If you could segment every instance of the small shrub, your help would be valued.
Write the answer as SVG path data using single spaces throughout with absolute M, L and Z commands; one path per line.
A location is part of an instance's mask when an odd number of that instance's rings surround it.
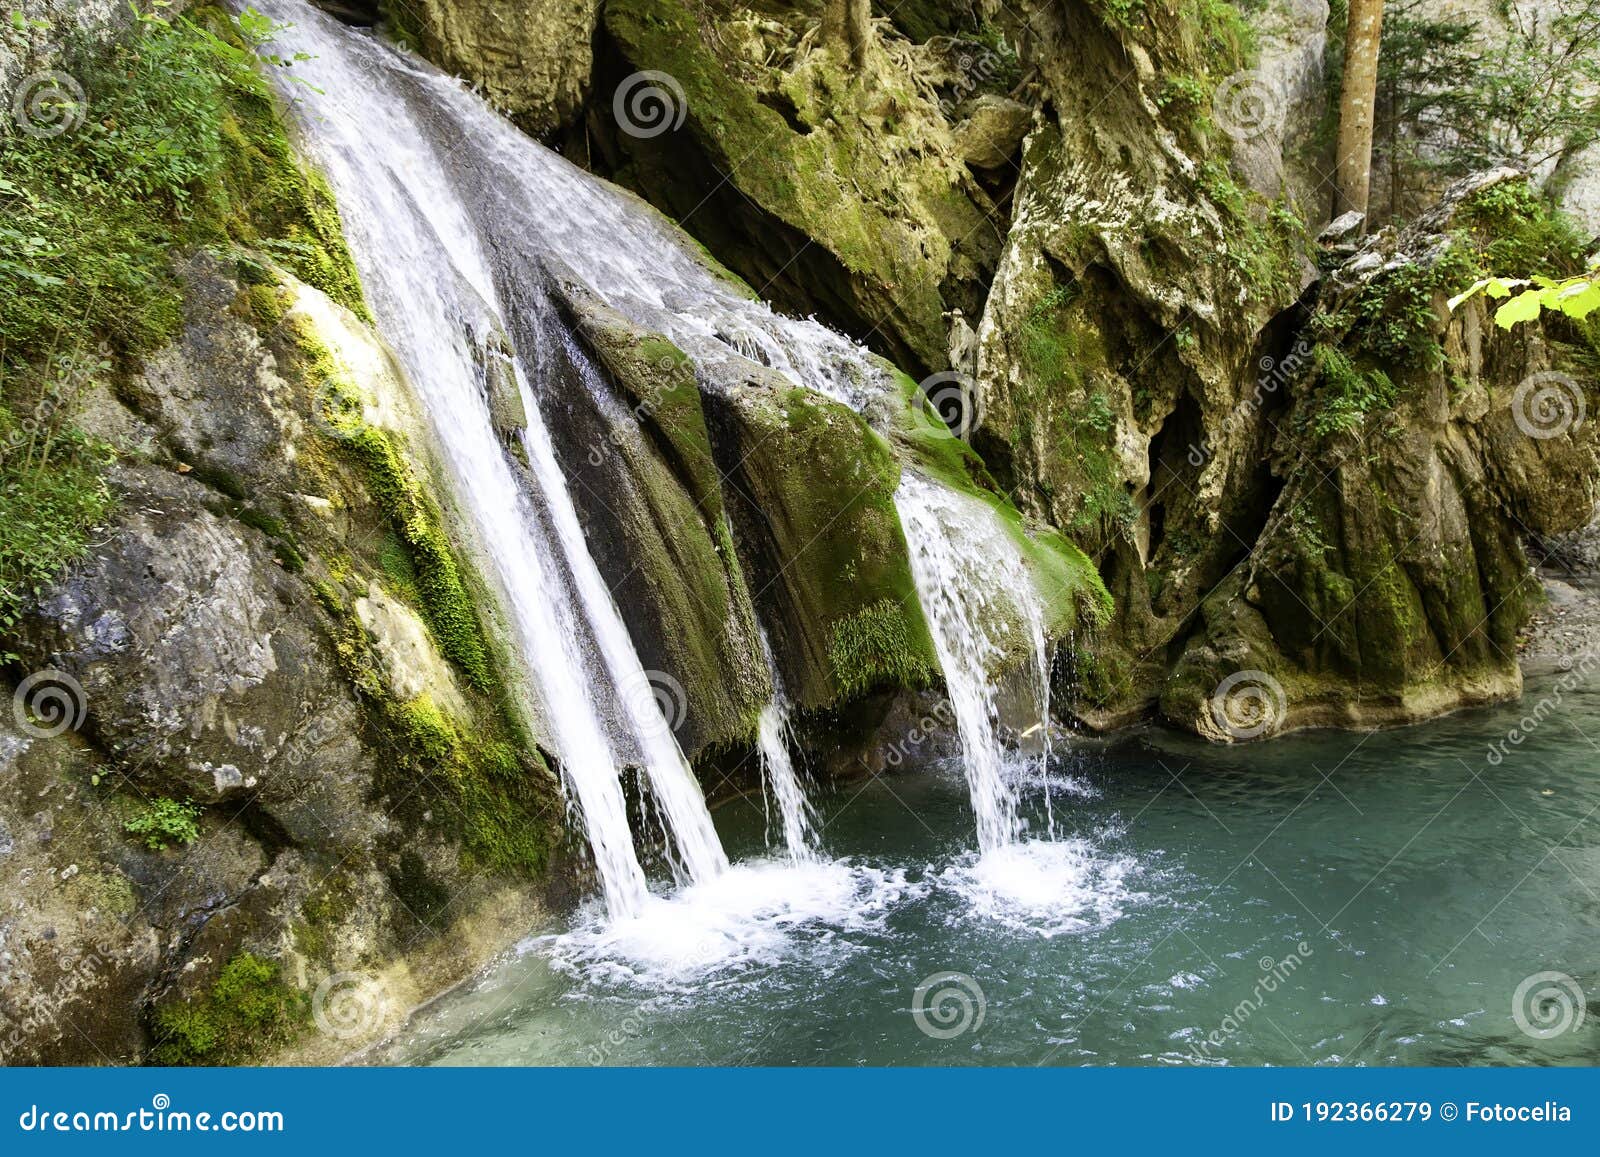
M 164 796 L 149 803 L 134 817 L 124 824 L 125 831 L 139 838 L 150 851 L 164 851 L 173 843 L 188 845 L 199 837 L 198 821 L 201 809 L 191 801 L 178 802 Z

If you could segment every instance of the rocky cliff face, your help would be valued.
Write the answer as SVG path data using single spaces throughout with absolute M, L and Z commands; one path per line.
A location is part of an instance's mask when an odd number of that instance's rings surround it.
M 533 136 L 556 139 L 577 120 L 588 93 L 592 63 L 591 44 L 599 7 L 595 0 L 424 0 L 419 3 L 376 3 L 363 13 L 359 4 L 343 11 L 333 4 L 329 9 L 363 22 L 380 15 L 388 16 L 397 32 L 412 41 L 424 54 L 451 72 L 474 77 L 484 96 Z
M 876 21 L 873 51 L 857 69 L 823 39 L 805 6 L 757 15 L 738 4 L 627 3 L 605 6 L 590 121 L 595 164 L 675 215 L 717 255 L 791 309 L 816 312 L 930 378 L 928 392 L 962 379 L 960 422 L 989 479 L 1023 511 L 1088 549 L 1116 602 L 1114 622 L 1057 668 L 1062 690 L 1081 718 L 1102 727 L 1154 711 L 1217 738 L 1241 738 L 1206 715 L 1228 661 L 1207 658 L 1216 615 L 1248 615 L 1272 541 L 1323 534 L 1299 499 L 1332 472 L 1325 446 L 1304 454 L 1302 428 L 1358 424 L 1407 431 L 1386 469 L 1317 499 L 1358 554 L 1394 537 L 1389 505 L 1434 528 L 1420 539 L 1449 559 L 1452 609 L 1420 610 L 1434 598 L 1411 591 L 1413 646 L 1390 648 L 1396 621 L 1360 613 L 1410 534 L 1395 537 L 1377 570 L 1338 568 L 1351 586 L 1261 623 L 1259 644 L 1292 659 L 1274 681 L 1272 730 L 1311 721 L 1396 722 L 1517 691 L 1510 643 L 1534 593 L 1521 587 L 1521 503 L 1535 490 L 1563 494 L 1575 519 L 1590 511 L 1586 430 L 1522 446 L 1503 424 L 1510 398 L 1551 359 L 1579 395 L 1593 388 L 1591 333 L 1492 335 L 1473 312 L 1451 319 L 1443 303 L 1485 259 L 1486 232 L 1432 275 L 1393 275 L 1463 224 L 1439 214 L 1418 225 L 1433 239 L 1383 240 L 1385 275 L 1356 295 L 1311 237 L 1325 222 L 1328 193 L 1312 129 L 1326 112 L 1324 6 L 1272 3 L 1245 20 L 1231 5 L 1154 4 L 1136 21 L 1095 3 L 975 6 L 924 20 L 921 8 Z M 1365 343 L 1362 368 L 1397 387 L 1330 404 L 1329 354 Z M 668 74 L 666 119 L 642 134 L 617 101 L 640 71 Z M 871 238 L 922 237 L 882 255 L 850 246 L 849 234 L 864 222 Z M 1324 652 L 1337 619 L 1347 641 L 1337 662 L 1307 655 L 1302 619 Z M 1473 444 L 1441 464 L 1436 420 Z M 940 179 L 966 206 L 943 210 L 918 192 Z M 1376 329 L 1414 328 L 1414 345 L 1361 336 L 1372 312 Z M 1571 262 L 1575 249 L 1562 241 L 1522 260 Z M 730 61 L 745 82 L 731 93 L 718 71 Z M 1501 227 L 1539 232 L 1541 212 Z M 1253 650 L 1223 647 L 1251 675 Z M 874 158 L 864 176 L 851 159 Z

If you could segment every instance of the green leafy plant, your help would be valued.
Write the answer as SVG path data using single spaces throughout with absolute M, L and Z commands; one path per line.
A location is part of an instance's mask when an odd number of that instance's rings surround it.
M 188 799 L 181 803 L 168 797 L 162 797 L 148 803 L 131 819 L 124 824 L 124 831 L 139 838 L 150 851 L 164 851 L 172 844 L 190 844 L 199 837 L 198 820 L 201 808 Z
M 1448 302 L 1451 311 L 1480 294 L 1492 299 L 1504 299 L 1504 303 L 1496 308 L 1494 318 L 1497 325 L 1508 330 L 1518 323 L 1536 319 L 1545 311 L 1559 313 L 1580 322 L 1600 308 L 1600 260 L 1596 260 L 1588 274 L 1559 280 L 1544 276 L 1525 278 L 1486 277 L 1481 279 Z

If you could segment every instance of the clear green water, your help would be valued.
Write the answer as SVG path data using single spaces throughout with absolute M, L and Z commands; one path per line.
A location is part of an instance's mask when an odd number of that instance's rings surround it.
M 1458 715 L 1423 727 L 1368 735 L 1309 733 L 1227 750 L 1152 731 L 1064 755 L 1051 771 L 1052 809 L 1063 845 L 1054 864 L 1001 865 L 991 874 L 1025 903 L 1000 904 L 970 877 L 973 820 L 958 768 L 845 784 L 819 799 L 826 850 L 849 864 L 802 874 L 776 864 L 746 870 L 722 895 L 665 908 L 658 921 L 625 937 L 537 935 L 483 978 L 429 1007 L 381 1061 L 428 1064 L 1590 1064 L 1600 1061 L 1600 746 L 1600 691 L 1573 691 L 1497 766 L 1485 755 L 1553 686 L 1533 681 L 1521 705 Z M 1571 975 L 1592 1005 L 1582 1023 L 1542 1040 L 1518 1028 L 1512 998 L 1523 979 L 1543 971 Z M 973 1013 L 958 1036 L 929 1036 L 912 1013 L 919 982 L 960 972 Z M 762 855 L 766 822 L 758 803 L 735 802 L 717 815 L 723 837 L 736 858 Z M 961 1027 L 961 1003 L 933 1001 L 923 1021 L 939 1032 Z M 1025 788 L 1036 827 L 1044 821 L 1042 781 Z M 1562 1024 L 1559 1008 L 1534 1006 L 1531 1027 Z

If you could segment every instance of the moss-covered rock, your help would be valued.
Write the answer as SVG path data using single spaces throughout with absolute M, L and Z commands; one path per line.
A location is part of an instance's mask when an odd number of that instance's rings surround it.
M 565 832 L 554 772 L 503 690 L 494 615 L 452 530 L 450 504 L 391 358 L 356 315 L 252 253 L 248 264 L 187 263 L 183 333 L 116 393 L 97 389 L 81 398 L 74 420 L 119 455 L 107 478 L 118 503 L 96 555 L 44 592 L 6 641 L 26 673 L 50 668 L 80 690 L 79 732 L 50 737 L 0 735 L 12 773 L 0 795 L 0 824 L 29 838 L 0 860 L 19 939 L 33 945 L 30 977 L 9 985 L 31 1059 L 213 1063 L 260 1059 L 287 1047 L 326 1060 L 353 1042 L 299 1031 L 305 999 L 328 972 L 399 973 L 395 991 L 413 1001 L 462 974 L 526 929 L 545 896 L 564 886 Z M 198 837 L 150 840 L 124 829 L 159 799 L 187 800 Z M 67 1010 L 85 1001 L 100 1009 L 91 1051 L 62 1021 L 26 1011 L 42 1002 Z M 302 915 L 326 880 L 344 899 L 314 926 Z M 382 469 L 349 450 L 355 435 L 381 440 Z M 114 904 L 126 936 L 111 938 L 91 913 Z M 64 920 L 63 903 L 85 902 L 84 919 Z M 52 961 L 79 977 L 65 990 Z M 93 970 L 70 963 L 85 952 L 97 953 Z
M 730 488 L 729 504 L 737 539 L 749 558 L 754 601 L 775 628 L 773 642 L 787 690 L 802 708 L 825 708 L 879 686 L 918 686 L 936 677 L 938 668 L 911 574 L 905 539 L 893 501 L 900 469 L 889 444 L 846 407 L 794 386 L 781 376 L 751 364 L 747 380 L 706 396 L 714 448 Z
M 869 55 L 870 76 L 855 77 L 835 55 L 818 47 L 808 13 L 759 14 L 732 2 L 692 7 L 677 0 L 614 0 L 605 6 L 590 126 L 595 166 L 649 199 L 702 241 L 716 257 L 780 307 L 799 316 L 817 312 L 920 374 L 947 366 L 944 310 L 957 306 L 976 316 L 1000 247 L 1000 218 L 990 197 L 965 169 L 930 78 L 938 73 L 919 47 L 900 40 Z M 617 121 L 612 98 L 620 93 L 626 108 L 629 78 L 642 71 L 667 73 L 682 95 L 663 87 L 677 131 L 637 134 Z
M 1566 532 L 1585 524 L 1594 508 L 1600 451 L 1590 423 L 1571 420 L 1595 404 L 1592 335 L 1559 319 L 1506 332 L 1491 324 L 1483 303 L 1474 301 L 1452 314 L 1445 303 L 1519 237 L 1559 238 L 1510 172 L 1459 182 L 1439 205 L 1402 233 L 1388 229 L 1332 273 L 1309 329 L 1322 344 L 1292 384 L 1293 405 L 1276 422 L 1272 467 L 1284 482 L 1261 534 L 1234 575 L 1204 601 L 1201 620 L 1161 697 L 1163 714 L 1216 738 L 1238 738 L 1217 722 L 1212 697 L 1233 671 L 1266 672 L 1281 690 L 1262 735 L 1306 724 L 1369 725 L 1418 720 L 1454 707 L 1513 696 L 1521 689 L 1515 638 L 1542 597 L 1524 551 L 1523 536 Z M 1496 205 L 1523 215 L 1485 229 L 1483 218 Z M 1522 259 L 1560 270 L 1559 247 Z M 1554 402 L 1553 419 L 1538 408 Z
M 533 136 L 553 137 L 576 120 L 587 94 L 592 62 L 591 44 L 600 5 L 585 0 L 380 0 L 380 5 L 397 33 L 449 72 L 474 78 L 487 99 Z
M 668 338 L 633 324 L 570 281 L 561 290 L 562 307 L 587 357 L 553 371 L 542 387 L 558 419 L 551 430 L 586 526 L 589 547 L 611 588 L 644 668 L 664 673 L 684 689 L 686 710 L 675 732 L 691 758 L 710 748 L 750 743 L 760 711 L 771 698 L 771 683 L 758 638 L 755 611 L 732 539 L 694 365 Z
M 154 1014 L 155 1047 L 151 1059 L 162 1065 L 225 1065 L 242 1063 L 285 1047 L 310 1026 L 310 998 L 283 981 L 278 964 L 243 951 L 223 966 L 208 990 L 189 1000 L 175 1000 L 158 1006 Z

